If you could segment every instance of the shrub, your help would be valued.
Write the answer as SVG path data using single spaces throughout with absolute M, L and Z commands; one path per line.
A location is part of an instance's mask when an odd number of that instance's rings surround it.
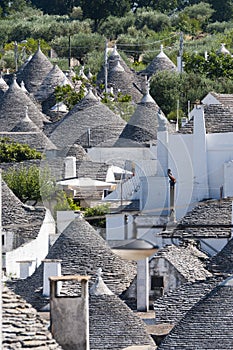
M 7 162 L 5 163 L 14 162 L 20 162 L 25 160 L 34 159 L 40 159 L 42 158 L 42 154 L 34 149 L 30 148 L 27 144 L 22 144 L 11 141 L 7 138 L 1 138 L 0 141 L 0 162 Z

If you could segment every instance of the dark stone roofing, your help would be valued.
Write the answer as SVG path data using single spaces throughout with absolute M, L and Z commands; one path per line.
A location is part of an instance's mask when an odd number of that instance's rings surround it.
M 227 107 L 233 107 L 233 94 L 225 94 L 213 92 L 211 92 L 211 95 L 215 97 L 220 103 Z
M 9 188 L 3 180 L 2 182 L 2 219 L 3 231 L 8 232 L 13 232 L 14 236 L 13 247 L 15 249 L 21 245 L 28 242 L 37 237 L 45 216 L 45 208 L 36 208 L 27 206 L 22 203 L 13 193 Z
M 15 142 L 22 144 L 26 144 L 30 146 L 32 148 L 37 150 L 38 151 L 42 152 L 50 150 L 56 150 L 56 146 L 52 143 L 42 131 L 37 131 L 39 132 L 0 132 L 0 137 L 6 137 Z
M 168 237 L 170 236 L 184 238 L 226 238 L 231 236 L 231 228 L 232 202 L 232 198 L 225 198 L 221 200 L 207 200 L 199 203 L 178 222 L 176 226 L 171 232 L 172 233 L 166 232 L 161 232 L 162 237 Z
M 111 165 L 105 164 L 107 163 L 96 162 L 85 160 L 79 161 L 81 160 L 77 160 L 76 165 L 76 173 L 77 177 L 87 177 L 101 181 L 106 181 L 107 172 L 110 166 Z
M 31 120 L 42 130 L 44 123 L 48 121 L 46 118 L 37 107 L 33 102 L 31 98 L 21 89 L 14 79 L 11 85 L 0 100 L 0 130 L 5 132 L 6 131 L 11 131 L 15 125 L 17 125 L 25 115 L 25 108 L 28 107 L 28 115 Z
M 233 299 L 232 297 L 233 289 L 232 285 L 221 285 L 221 284 L 216 287 L 191 309 L 179 323 L 164 340 L 158 348 L 159 350 L 184 349 L 191 350 L 217 350 L 222 349 L 226 350 L 232 348 L 233 340 Z
M 151 337 L 147 333 L 143 322 L 133 311 L 128 308 L 129 307 L 115 295 L 100 295 L 98 296 L 90 295 L 89 301 L 90 319 L 90 349 L 93 350 L 105 349 L 110 350 L 120 350 L 130 346 L 149 345 L 151 346 L 150 350 L 155 349 L 155 345 Z
M 11 131 L 14 132 L 39 132 L 40 130 L 38 126 L 29 118 L 27 113 L 26 111 L 26 115 L 23 117 L 21 119 L 12 129 Z
M 190 242 L 185 241 L 182 245 L 178 246 L 174 245 L 170 245 L 158 250 L 155 254 L 151 260 L 155 259 L 162 258 L 166 259 L 169 263 L 173 265 L 178 272 L 184 277 L 186 281 L 204 280 L 206 278 L 211 276 L 211 273 L 206 269 L 205 264 L 205 260 L 207 260 L 207 255 L 201 252 L 193 241 L 188 241 Z
M 130 68 L 122 58 L 115 46 L 108 58 L 107 62 L 108 66 L 108 75 L 107 77 L 108 87 L 113 87 L 114 92 L 117 96 L 118 90 L 119 89 L 125 94 L 131 95 L 133 102 L 139 102 L 142 96 L 141 91 L 143 92 L 145 79 L 138 75 L 137 75 L 135 71 Z M 104 66 L 103 66 L 97 76 L 97 85 L 104 84 L 105 80 L 105 70 Z
M 201 281 L 189 282 L 183 284 L 174 290 L 171 290 L 167 292 L 161 297 L 154 301 L 155 321 L 156 324 L 167 323 L 174 325 L 178 323 L 193 306 L 216 286 L 222 278 L 214 276 Z
M 134 113 L 124 128 L 119 138 L 115 144 L 115 146 L 126 146 L 127 144 L 132 145 L 131 141 L 134 141 L 140 144 L 143 143 L 148 143 L 149 141 L 153 141 L 157 140 L 158 117 L 157 116 L 159 109 L 159 107 L 155 101 L 150 95 L 148 91 L 142 99 L 140 103 L 137 104 L 137 107 Z M 176 131 L 168 121 L 168 129 L 171 133 Z
M 207 134 L 212 133 L 218 133 L 233 132 L 233 112 L 231 108 L 223 105 L 221 104 L 215 105 L 204 105 L 204 113 L 206 132 Z M 179 132 L 183 134 L 189 134 L 193 133 L 193 118 L 191 118 L 184 126 L 180 128 Z
M 22 69 L 18 71 L 17 79 L 20 83 L 23 80 L 25 84 L 26 89 L 31 93 L 35 93 L 47 75 L 51 70 L 53 67 L 52 63 L 50 62 L 48 58 L 44 55 L 39 47 L 35 54 L 33 56 Z
M 208 267 L 210 271 L 216 272 L 232 274 L 233 272 L 233 240 L 231 239 L 223 248 L 223 249 L 211 258 Z
M 136 275 L 136 263 L 131 261 L 125 260 L 113 253 L 104 239 L 82 218 L 76 218 L 61 234 L 51 248 L 46 258 L 49 259 L 61 259 L 61 269 L 62 275 L 87 275 L 93 277 L 97 268 L 102 268 L 105 278 L 106 285 L 116 294 L 119 295 L 126 290 Z M 47 299 L 42 297 L 41 290 L 43 283 L 43 268 L 42 264 L 31 276 L 23 280 L 19 280 L 12 285 L 16 293 L 21 295 L 36 308 L 39 309 L 49 302 Z M 64 294 L 72 295 L 72 289 L 69 285 L 64 287 Z M 89 282 L 91 286 L 92 281 Z
M 19 296 L 12 292 L 5 286 L 2 291 L 2 349 L 12 350 L 21 348 L 26 349 L 51 350 L 62 349 L 53 338 L 47 327 L 47 322 L 40 317 L 34 308 Z
M 109 67 L 108 76 L 108 85 L 112 87 L 113 89 L 114 95 L 116 95 L 117 96 L 120 91 L 123 95 L 129 95 L 132 97 L 132 101 L 134 102 L 138 102 L 142 99 L 142 94 L 134 85 L 136 80 L 135 75 L 133 72 L 127 72 L 120 63 L 118 59 Z
M 50 137 L 51 141 L 59 148 L 67 147 L 67 144 L 71 145 L 75 143 L 77 144 L 81 144 L 84 148 L 88 146 L 88 129 L 90 129 L 90 146 L 96 146 L 102 142 L 118 136 L 121 132 L 126 123 L 122 118 L 115 114 L 104 104 L 97 99 L 90 90 L 89 93 L 67 114 L 58 122 Z
M 166 54 L 165 54 L 162 49 L 161 51 L 151 62 L 147 67 L 146 69 L 140 72 L 140 74 L 146 75 L 149 77 L 156 73 L 160 71 L 167 70 L 173 71 L 177 71 L 177 67 L 176 66 Z
M 67 152 L 67 156 L 73 156 L 77 158 L 75 159 L 82 161 L 80 160 L 85 160 L 89 161 L 91 160 L 88 154 L 81 145 L 73 144 L 73 145 L 69 147 L 69 151 Z
M 38 89 L 34 94 L 38 101 L 42 102 L 46 100 L 50 97 L 51 94 L 53 94 L 56 86 L 68 85 L 72 86 L 71 82 L 68 80 L 66 76 L 62 71 L 57 65 L 54 65 L 53 67 L 44 79 Z
M 81 157 L 77 158 L 76 163 L 76 177 L 80 178 L 81 177 L 86 177 L 94 179 L 101 181 L 106 181 L 107 172 L 110 165 L 104 163 L 98 162 L 94 162 L 90 160 L 85 157 L 82 158 L 83 155 L 81 153 Z M 49 168 L 52 176 L 54 178 L 57 180 L 61 180 L 65 178 L 65 174 L 64 157 L 60 156 L 54 158 L 49 158 L 45 159 L 40 162 L 41 169 L 45 168 Z M 69 151 L 67 151 L 67 156 L 69 155 Z

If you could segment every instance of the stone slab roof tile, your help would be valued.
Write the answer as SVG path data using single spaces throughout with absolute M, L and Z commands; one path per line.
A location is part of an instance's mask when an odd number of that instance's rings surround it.
M 62 71 L 57 65 L 54 65 L 52 69 L 50 71 L 46 76 L 39 87 L 38 88 L 34 95 L 40 102 L 47 100 L 54 91 L 57 86 L 68 85 L 72 87 L 73 87 L 72 83 L 68 80 L 66 76 Z
M 167 246 L 163 248 L 156 253 L 152 259 L 157 259 L 161 257 L 165 258 L 166 260 L 170 262 L 183 277 L 188 281 L 202 280 L 207 278 L 211 276 L 211 273 L 205 268 L 205 264 L 203 261 L 207 260 L 207 255 L 203 253 L 195 246 L 194 242 L 190 242 L 181 246 L 171 245 Z
M 76 218 L 65 230 L 58 238 L 50 250 L 46 258 L 49 259 L 61 259 L 61 269 L 62 275 L 87 275 L 93 277 L 97 268 L 101 267 L 105 277 L 105 283 L 115 294 L 119 295 L 128 288 L 130 284 L 133 280 L 136 274 L 136 262 L 125 260 L 116 255 L 110 248 L 104 239 L 82 218 Z M 17 293 L 21 295 L 36 308 L 39 309 L 48 303 L 48 299 L 42 297 L 41 291 L 43 284 L 43 268 L 41 265 L 34 273 L 34 274 L 26 279 L 17 281 L 12 286 Z M 63 293 L 69 295 L 76 293 L 76 286 L 64 285 Z M 94 282 L 91 279 L 90 286 Z
M 232 109 L 233 105 L 233 94 L 224 94 L 212 92 L 210 93 L 222 104 L 227 107 L 231 107 Z
M 232 347 L 233 341 L 233 304 L 232 293 L 233 291 L 232 286 L 226 285 L 218 285 L 208 294 L 189 310 L 185 316 L 164 340 L 158 348 L 158 350 L 174 350 L 178 349 L 197 350 L 201 349 L 204 350 L 211 350 L 228 349 Z
M 117 141 L 115 146 L 120 146 L 121 144 L 125 146 L 127 140 L 132 141 L 139 143 L 145 143 L 151 141 L 157 140 L 158 119 L 157 116 L 159 109 L 159 107 L 155 101 L 151 101 L 146 99 L 142 99 L 142 101 L 138 104 L 136 109 L 129 121 L 124 128 Z M 168 121 L 168 128 L 169 132 L 176 132 L 172 125 Z
M 212 272 L 228 273 L 232 274 L 233 272 L 233 240 L 231 239 L 223 248 L 223 249 L 211 258 L 208 266 L 209 270 L 214 271 Z
M 212 133 L 219 133 L 232 132 L 233 130 L 233 110 L 229 107 L 221 104 L 219 105 L 205 105 L 204 108 L 204 112 L 206 132 L 207 134 Z M 191 118 L 184 126 L 180 128 L 179 133 L 185 134 L 189 134 L 193 133 L 193 118 Z
M 146 75 L 150 77 L 151 76 L 160 71 L 166 70 L 173 71 L 178 71 L 176 66 L 166 54 L 162 51 L 151 61 L 151 62 L 147 67 L 146 69 L 140 72 L 140 74 Z
M 17 83 L 13 79 L 13 82 L 9 88 L 0 100 L 0 130 L 4 132 L 7 131 L 11 131 L 22 119 L 25 115 L 25 108 L 28 107 L 28 114 L 31 120 L 41 129 L 43 128 L 45 122 L 48 122 L 47 118 L 45 117 L 33 102 L 31 98 L 19 87 Z
M 154 301 L 155 319 L 155 324 L 166 323 L 176 325 L 195 304 L 215 287 L 223 278 L 214 276 L 205 280 L 192 282 L 188 282 L 183 284 L 179 287 L 174 290 L 169 291 L 159 298 Z
M 160 232 L 163 237 L 167 236 L 191 238 L 225 238 L 231 236 L 231 227 L 223 227 L 227 225 L 231 225 L 232 202 L 232 198 L 225 198 L 221 200 L 207 200 L 199 203 L 179 221 L 175 229 L 173 229 L 171 233 L 166 233 Z M 188 227 L 186 228 L 181 226 L 183 225 Z
M 52 143 L 42 131 L 38 131 L 40 132 L 0 132 L 0 137 L 6 138 L 4 137 L 6 137 L 13 141 L 17 143 L 30 145 L 29 146 L 32 148 L 37 150 L 38 151 L 42 152 L 50 150 L 57 150 L 56 146 Z
M 23 69 L 19 70 L 18 74 L 17 79 L 19 82 L 24 81 L 26 89 L 31 93 L 35 93 L 38 89 L 45 78 L 49 73 L 53 67 L 52 63 L 49 60 L 43 53 L 39 47 L 36 52 L 23 68 Z
M 15 234 L 14 237 L 13 248 L 15 249 L 21 245 L 28 242 L 37 237 L 45 216 L 45 208 L 39 208 L 29 207 L 23 204 L 13 193 L 9 188 L 3 180 L 2 185 L 2 219 L 3 231 L 8 232 L 12 232 Z
M 91 294 L 89 307 L 90 313 L 90 346 L 91 350 L 97 350 L 101 349 L 112 350 L 120 350 L 130 346 L 151 345 L 151 350 L 155 348 L 155 345 L 151 337 L 147 334 L 145 325 L 141 319 L 120 300 L 117 296 L 113 295 L 92 296 Z
M 37 313 L 35 309 L 18 295 L 15 294 L 6 287 L 4 287 L 2 291 L 2 334 L 3 338 L 2 343 L 2 349 L 7 350 L 12 350 L 21 348 L 26 349 L 54 350 L 58 349 L 62 349 L 56 341 L 52 337 L 51 333 L 48 331 L 47 324 Z
M 55 128 L 51 133 L 50 139 L 57 147 L 62 148 L 67 146 L 67 142 L 69 145 L 76 144 L 81 144 L 84 148 L 88 146 L 96 146 L 102 142 L 115 137 L 119 135 L 126 123 L 122 118 L 115 114 L 104 104 L 96 99 L 90 98 L 87 96 L 79 102 L 69 113 L 56 124 Z

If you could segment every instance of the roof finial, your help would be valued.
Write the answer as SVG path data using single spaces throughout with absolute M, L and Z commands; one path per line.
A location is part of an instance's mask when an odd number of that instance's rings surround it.
M 38 50 L 40 50 L 41 49 L 40 44 L 40 38 L 38 41 Z
M 166 117 L 162 114 L 160 107 L 157 114 L 158 122 L 158 131 L 167 131 L 167 121 Z
M 23 90 L 23 91 L 28 93 L 27 89 L 26 89 L 24 81 L 22 80 L 20 85 L 22 90 Z
M 161 44 L 160 47 L 160 51 L 162 54 L 163 50 L 163 44 Z
M 23 119 L 26 121 L 29 121 L 30 120 L 28 114 L 28 107 L 26 104 L 25 109 L 25 115 Z
M 97 272 L 96 273 L 96 280 L 94 284 L 90 289 L 90 294 L 93 295 L 97 296 L 104 295 L 113 295 L 113 293 L 105 284 L 101 276 L 102 274 L 102 268 L 98 268 Z

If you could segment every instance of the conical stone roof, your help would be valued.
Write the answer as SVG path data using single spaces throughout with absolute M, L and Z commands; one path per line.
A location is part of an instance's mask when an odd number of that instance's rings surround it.
M 61 259 L 61 271 L 62 275 L 87 275 L 93 277 L 97 269 L 101 267 L 105 277 L 105 282 L 112 292 L 118 295 L 125 291 L 133 280 L 136 274 L 136 266 L 135 262 L 125 260 L 114 254 L 104 239 L 82 218 L 76 218 L 61 234 L 52 247 L 51 247 L 46 259 Z M 21 295 L 35 307 L 39 309 L 49 301 L 43 298 L 40 291 L 43 284 L 43 267 L 40 266 L 33 275 L 24 280 L 18 281 L 13 285 L 15 292 Z M 72 288 L 69 286 L 63 286 L 65 294 L 72 295 Z M 91 279 L 90 286 L 94 283 Z
M 28 113 L 28 108 L 26 105 L 25 112 L 25 116 L 15 125 L 11 131 L 14 132 L 35 132 L 33 131 L 39 132 L 40 130 L 38 126 L 29 118 Z
M 154 349 L 155 345 L 151 337 L 147 334 L 144 322 L 130 309 L 125 304 L 120 298 L 115 295 L 108 289 L 101 276 L 98 276 L 94 286 L 90 291 L 89 303 L 90 321 L 90 347 L 92 350 L 107 349 L 111 350 L 113 349 L 118 350 L 123 349 L 129 346 L 144 346 L 148 345 L 147 349 Z
M 53 67 L 52 63 L 49 60 L 43 53 L 39 47 L 38 49 L 31 59 L 27 63 L 22 70 L 20 70 L 18 74 L 17 79 L 20 83 L 23 80 L 25 84 L 26 89 L 31 93 L 35 93 L 36 92 L 47 75 L 51 70 Z
M 138 104 L 136 110 L 123 130 L 119 138 L 115 144 L 115 146 L 126 146 L 127 144 L 132 145 L 132 141 L 141 144 L 146 143 L 157 140 L 158 119 L 157 116 L 158 112 L 160 109 L 156 102 L 151 96 L 148 90 L 141 100 Z M 168 123 L 170 132 L 175 131 L 172 126 Z
M 89 92 L 81 101 L 77 103 L 75 107 L 58 122 L 50 137 L 51 141 L 58 147 L 62 149 L 63 148 L 74 143 L 82 145 L 84 148 L 90 146 L 95 146 L 105 141 L 119 136 L 126 123 L 123 119 L 114 113 L 103 103 L 98 100 L 90 90 Z
M 233 317 L 233 301 L 232 296 L 233 288 L 232 275 L 229 279 L 221 283 L 217 286 L 208 294 L 188 311 L 184 318 L 173 329 L 170 333 L 164 340 L 158 348 L 158 350 L 191 350 L 210 350 L 229 349 L 232 347 L 233 339 L 233 325 L 232 321 Z
M 49 98 L 52 93 L 53 95 L 56 86 L 70 85 L 71 87 L 73 86 L 66 76 L 62 71 L 57 65 L 54 65 L 50 72 L 47 75 L 42 82 L 39 88 L 38 89 L 34 94 L 38 101 L 42 102 Z
M 115 60 L 117 61 L 109 68 L 108 75 L 108 85 L 112 87 L 115 95 L 117 96 L 118 92 L 120 92 L 124 95 L 129 95 L 132 97 L 132 101 L 137 102 L 141 100 L 142 96 L 141 92 L 136 88 L 134 84 L 136 81 L 135 76 L 132 72 L 128 72 L 124 69 L 119 60 Z
M 177 71 L 177 67 L 176 66 L 166 54 L 164 53 L 163 48 L 161 45 L 161 50 L 159 54 L 155 57 L 145 70 L 141 71 L 140 74 L 146 75 L 149 77 L 156 73 L 160 71 L 167 70 L 173 71 Z
M 116 93 L 119 84 L 119 88 L 123 88 L 122 92 L 125 94 L 128 94 L 132 96 L 132 101 L 139 102 L 142 96 L 139 90 L 138 91 L 134 84 L 141 90 L 143 90 L 144 82 L 138 74 L 134 70 L 130 69 L 117 50 L 116 45 L 115 45 L 111 53 L 108 57 L 107 61 L 108 67 L 108 87 L 112 86 Z M 105 77 L 105 70 L 104 66 L 103 66 L 97 76 L 97 84 L 99 85 L 104 83 Z M 126 87 L 120 80 L 122 76 L 126 83 Z M 120 73 L 120 71 L 125 73 L 120 75 L 116 73 L 117 71 Z
M 28 108 L 28 113 L 32 121 L 42 130 L 44 124 L 47 120 L 45 116 L 44 116 L 33 102 L 29 96 L 20 88 L 15 79 L 13 79 L 13 82 L 9 88 L 3 96 L 0 101 L 0 131 L 11 131 L 14 127 L 16 125 L 20 122 L 22 118 L 25 114 L 25 106 L 29 107 Z

